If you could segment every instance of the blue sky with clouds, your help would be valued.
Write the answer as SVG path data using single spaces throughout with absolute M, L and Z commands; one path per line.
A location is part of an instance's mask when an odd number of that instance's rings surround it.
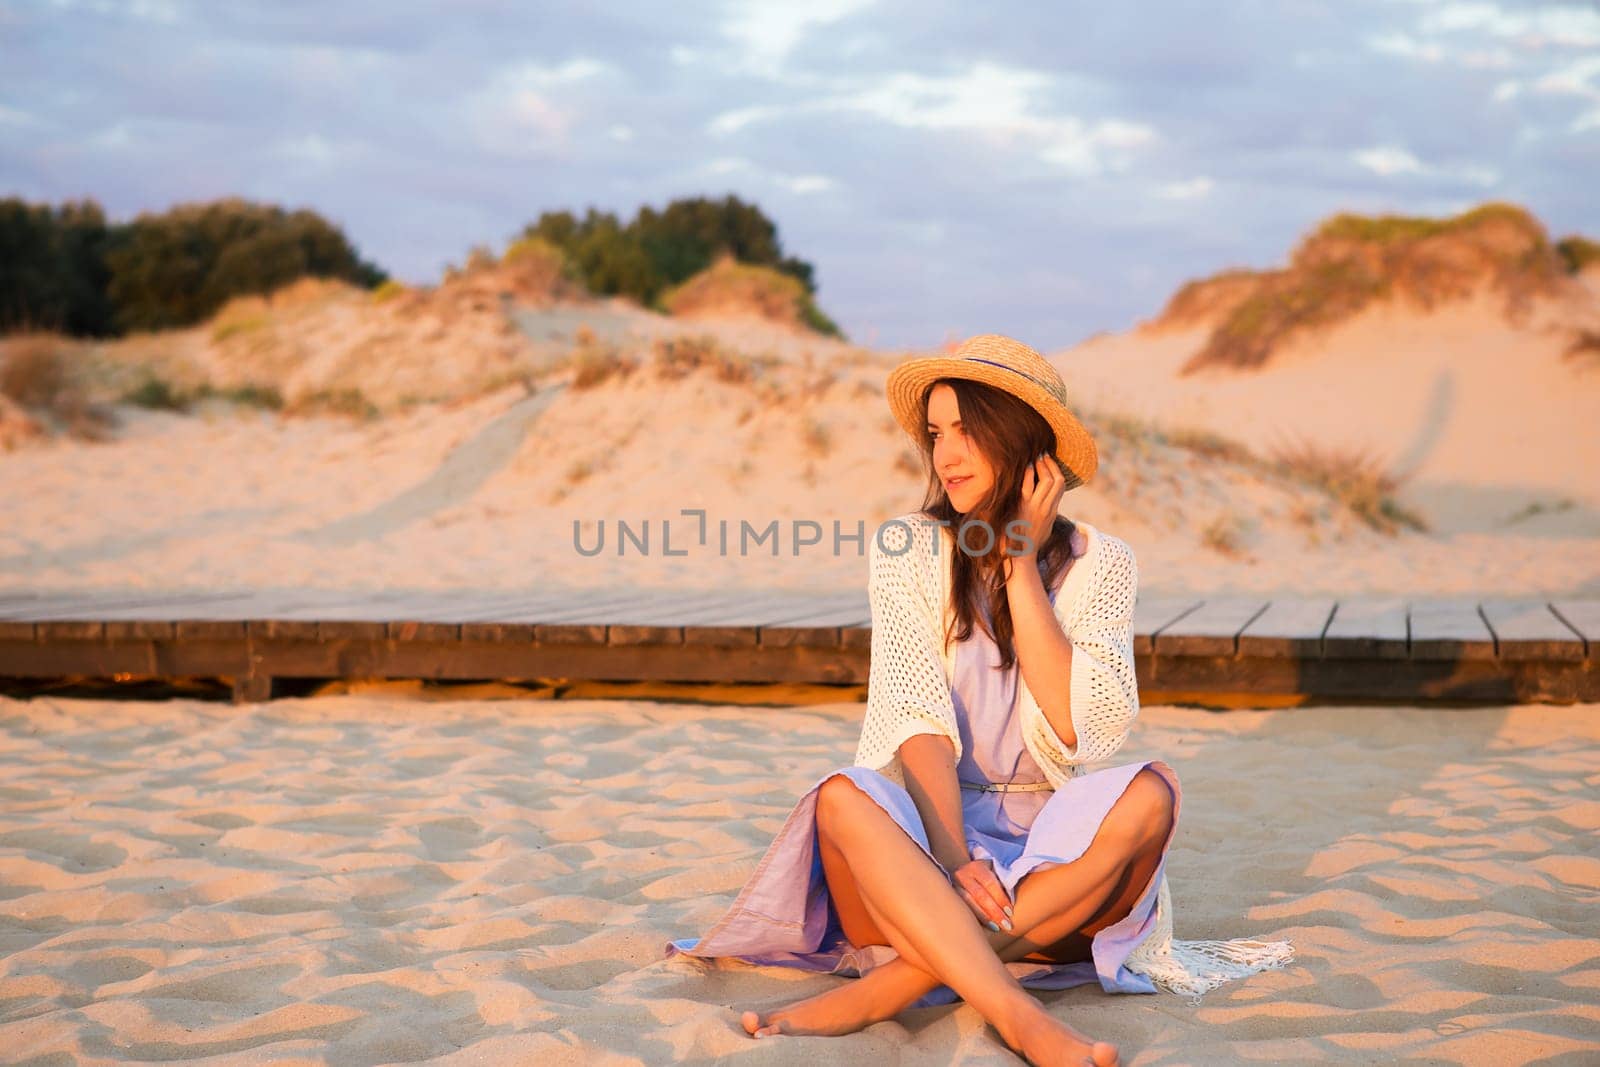
M 1230 266 L 1275 266 L 1310 225 L 1337 210 L 1449 214 L 1491 198 L 1528 205 L 1557 236 L 1600 228 L 1600 4 L 1418 0 L 1016 5 L 847 0 L 656 4 L 452 2 L 0 0 L 0 194 L 49 201 L 93 196 L 117 219 L 184 201 L 236 195 L 318 210 L 344 227 L 363 253 L 402 279 L 428 284 L 476 243 L 498 248 L 544 209 L 598 207 L 630 217 L 640 204 L 731 192 L 758 203 L 778 224 L 785 249 L 816 264 L 820 303 L 856 341 L 914 347 L 983 331 L 1007 332 L 1048 350 L 1152 316 L 1181 281 Z

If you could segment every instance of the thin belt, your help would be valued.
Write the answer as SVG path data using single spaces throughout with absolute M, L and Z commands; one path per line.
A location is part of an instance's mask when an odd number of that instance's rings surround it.
M 1048 781 L 1021 783 L 1017 782 L 999 783 L 974 783 L 960 780 L 959 784 L 962 789 L 987 792 L 1038 791 L 1053 790 L 1054 786 Z

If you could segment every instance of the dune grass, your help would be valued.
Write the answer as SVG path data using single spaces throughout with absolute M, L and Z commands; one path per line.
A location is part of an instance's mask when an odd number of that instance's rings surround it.
M 683 315 L 702 310 L 744 310 L 775 321 L 799 323 L 822 335 L 843 338 L 843 332 L 817 305 L 803 283 L 797 278 L 769 267 L 740 262 L 726 255 L 704 270 L 662 293 L 657 299 L 657 305 L 668 314 Z
M 75 362 L 82 345 L 59 334 L 44 332 L 14 334 L 0 342 L 0 393 L 22 408 L 65 428 L 69 435 L 86 440 L 107 440 L 118 423 L 114 410 L 91 400 L 86 383 Z
M 1423 532 L 1429 528 L 1425 520 L 1399 503 L 1394 495 L 1399 486 L 1380 458 L 1366 450 L 1339 448 L 1299 440 L 1279 447 L 1265 458 L 1242 443 L 1211 431 L 1183 427 L 1164 429 L 1148 420 L 1120 413 L 1081 411 L 1086 426 L 1098 437 L 1127 448 L 1135 461 L 1148 461 L 1163 447 L 1180 448 L 1209 460 L 1231 463 L 1262 476 L 1277 478 L 1319 489 L 1375 530 L 1392 535 L 1404 526 Z M 1242 530 L 1229 531 L 1225 523 L 1201 537 L 1215 540 L 1219 549 L 1237 541 Z
M 1212 366 L 1245 369 L 1259 367 L 1295 336 L 1349 319 L 1375 302 L 1403 296 L 1426 308 L 1469 297 L 1484 284 L 1505 295 L 1508 317 L 1524 313 L 1533 294 L 1549 291 L 1559 277 L 1600 255 L 1600 247 L 1582 238 L 1569 238 L 1560 249 L 1552 245 L 1542 224 L 1524 208 L 1504 202 L 1490 202 L 1453 217 L 1339 214 L 1327 219 L 1297 244 L 1285 269 L 1255 271 L 1229 270 L 1183 287 L 1169 303 L 1162 317 L 1177 324 L 1209 311 L 1218 317 L 1204 346 L 1180 368 L 1184 375 Z
M 1391 535 L 1403 527 L 1425 532 L 1429 527 L 1421 517 L 1400 505 L 1393 495 L 1399 484 L 1387 473 L 1383 461 L 1366 450 L 1341 449 L 1304 441 L 1276 448 L 1269 462 L 1276 472 L 1297 481 L 1322 489 L 1373 528 Z

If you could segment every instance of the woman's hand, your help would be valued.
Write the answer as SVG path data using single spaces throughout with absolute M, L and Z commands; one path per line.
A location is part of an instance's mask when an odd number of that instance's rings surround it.
M 1019 520 L 1026 525 L 1030 542 L 1023 546 L 1027 551 L 1013 551 L 1009 537 L 1006 550 L 1015 559 L 1036 559 L 1038 550 L 1049 537 L 1059 510 L 1059 503 L 1065 491 L 1065 479 L 1055 458 L 1048 454 L 1040 456 L 1024 471 L 1017 510 L 1013 522 Z M 1008 560 L 1006 573 L 1009 578 L 1011 564 Z
M 1012 903 L 1003 885 L 993 871 L 992 861 L 986 859 L 973 859 L 955 869 L 951 875 L 951 882 L 960 896 L 981 922 L 994 930 L 1011 931 Z

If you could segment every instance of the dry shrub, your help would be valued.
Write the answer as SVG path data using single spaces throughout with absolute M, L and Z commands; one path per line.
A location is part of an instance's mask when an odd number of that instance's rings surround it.
M 571 357 L 574 374 L 571 384 L 572 390 L 579 391 L 594 388 L 614 378 L 628 378 L 638 367 L 638 361 L 622 355 L 614 346 L 606 345 L 578 347 Z
M 833 444 L 831 432 L 827 425 L 815 419 L 808 419 L 804 427 L 803 438 L 808 454 L 819 457 L 825 456 L 831 451 Z
M 357 388 L 315 390 L 299 395 L 282 407 L 282 413 L 287 416 L 330 415 L 344 416 L 364 421 L 371 421 L 380 417 L 381 410 Z
M 1367 451 L 1333 448 L 1303 440 L 1274 449 L 1272 463 L 1277 473 L 1322 490 L 1342 503 L 1370 526 L 1384 533 L 1395 533 L 1402 525 L 1425 532 L 1428 528 L 1424 519 L 1401 506 L 1392 495 L 1399 485 L 1388 473 L 1382 460 Z
M 1228 556 L 1240 556 L 1243 550 L 1244 523 L 1236 516 L 1230 513 L 1225 513 L 1218 516 L 1200 530 L 1201 542 L 1206 547 Z
M 1192 428 L 1179 428 L 1166 432 L 1165 437 L 1170 444 L 1188 450 L 1206 458 L 1223 460 L 1247 466 L 1256 463 L 1257 459 L 1247 446 L 1210 431 Z
M 1585 329 L 1576 332 L 1572 340 L 1564 352 L 1564 357 L 1569 359 L 1588 358 L 1600 365 L 1600 331 Z
M 17 424 L 17 429 L 7 435 L 9 441 L 42 436 L 42 420 L 63 428 L 71 436 L 87 440 L 99 441 L 108 439 L 117 424 L 115 412 L 108 407 L 90 402 L 84 380 L 72 364 L 73 342 L 57 334 L 34 332 L 14 335 L 0 342 L 0 394 L 36 423 L 31 430 L 23 426 L 27 420 L 15 412 L 6 422 Z
M 771 268 L 739 262 L 729 255 L 723 255 L 709 267 L 664 293 L 657 301 L 670 315 L 685 317 L 701 315 L 747 314 L 795 327 L 804 327 L 826 335 L 841 336 L 838 326 L 818 309 L 805 286 L 799 279 Z
M 654 364 L 658 377 L 669 380 L 681 379 L 703 368 L 708 369 L 718 381 L 734 384 L 750 383 L 757 375 L 756 361 L 741 353 L 727 349 L 710 336 L 659 338 L 653 344 Z

